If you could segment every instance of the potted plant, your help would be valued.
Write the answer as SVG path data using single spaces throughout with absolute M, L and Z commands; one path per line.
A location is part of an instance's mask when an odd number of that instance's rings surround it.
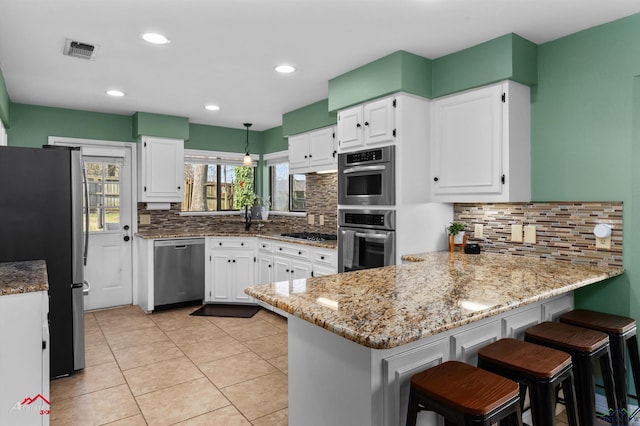
M 449 235 L 453 237 L 454 244 L 463 244 L 464 240 L 465 231 L 464 230 L 464 225 L 458 222 L 452 222 L 447 228 Z

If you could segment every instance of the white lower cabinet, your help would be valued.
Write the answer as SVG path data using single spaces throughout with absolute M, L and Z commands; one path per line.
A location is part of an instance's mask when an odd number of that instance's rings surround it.
M 49 331 L 47 317 L 49 309 L 49 301 L 47 292 L 33 292 L 20 294 L 0 296 L 0 341 L 2 345 L 0 352 L 0 425 L 48 425 L 50 405 L 49 382 Z M 29 397 L 34 401 L 23 404 Z
M 298 259 L 293 259 L 276 255 L 274 258 L 274 282 L 294 279 L 307 278 L 311 277 L 312 270 L 312 266 L 310 262 Z
M 206 277 L 207 287 L 205 291 L 206 301 L 211 302 L 243 303 L 252 302 L 255 300 L 243 292 L 245 288 L 255 283 L 255 269 L 256 259 L 253 238 L 211 238 L 210 242 L 209 257 L 209 272 Z

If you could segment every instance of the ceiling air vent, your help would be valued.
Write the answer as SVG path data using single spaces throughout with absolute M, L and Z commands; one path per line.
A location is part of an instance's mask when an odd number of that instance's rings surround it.
M 98 45 L 95 45 L 72 40 L 70 39 L 66 39 L 65 45 L 63 53 L 66 55 L 79 58 L 90 60 L 94 60 L 99 47 Z

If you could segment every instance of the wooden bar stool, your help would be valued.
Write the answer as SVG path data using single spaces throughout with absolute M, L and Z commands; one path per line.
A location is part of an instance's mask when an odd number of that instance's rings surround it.
M 617 406 L 621 414 L 628 418 L 632 415 L 628 410 L 628 390 L 626 366 L 626 357 L 625 344 L 629 353 L 629 359 L 636 392 L 640 392 L 640 361 L 636 333 L 636 321 L 630 318 L 581 309 L 576 309 L 560 316 L 560 322 L 574 325 L 599 331 L 605 333 L 609 336 L 609 340 Z
M 424 410 L 433 411 L 444 417 L 446 425 L 470 426 L 475 425 L 489 426 L 496 423 L 522 426 L 519 387 L 516 382 L 492 373 L 459 361 L 449 361 L 415 374 L 411 378 L 411 383 L 406 426 L 415 426 L 418 412 Z
M 578 426 L 577 419 L 571 357 L 568 353 L 543 346 L 506 337 L 480 349 L 478 353 L 478 367 L 482 368 L 520 383 L 520 398 L 522 406 L 527 388 L 530 394 L 532 422 L 534 426 L 551 426 L 555 424 L 556 390 L 562 386 L 569 426 Z
M 595 384 L 594 373 L 596 360 L 599 361 L 605 387 L 606 397 L 610 410 L 616 411 L 613 381 L 610 363 L 608 335 L 600 332 L 562 323 L 544 322 L 525 330 L 525 341 L 546 346 L 569 353 L 572 359 L 577 397 L 578 416 L 581 426 L 594 426 L 596 421 L 595 398 Z

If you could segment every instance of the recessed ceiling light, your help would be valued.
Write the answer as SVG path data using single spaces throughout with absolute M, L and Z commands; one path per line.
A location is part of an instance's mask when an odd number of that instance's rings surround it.
M 220 107 L 218 105 L 214 105 L 213 104 L 209 105 L 206 105 L 205 108 L 206 109 L 210 111 L 216 111 L 220 110 Z
M 107 95 L 115 97 L 120 97 L 125 96 L 125 93 L 121 91 L 117 90 L 107 90 L 106 93 Z
M 275 70 L 276 71 L 280 73 L 291 73 L 295 71 L 296 70 L 294 66 L 284 64 L 283 65 L 279 65 L 274 68 Z
M 153 44 L 166 44 L 170 43 L 170 40 L 163 35 L 162 34 L 152 33 L 146 33 L 141 36 L 145 41 L 146 41 Z

